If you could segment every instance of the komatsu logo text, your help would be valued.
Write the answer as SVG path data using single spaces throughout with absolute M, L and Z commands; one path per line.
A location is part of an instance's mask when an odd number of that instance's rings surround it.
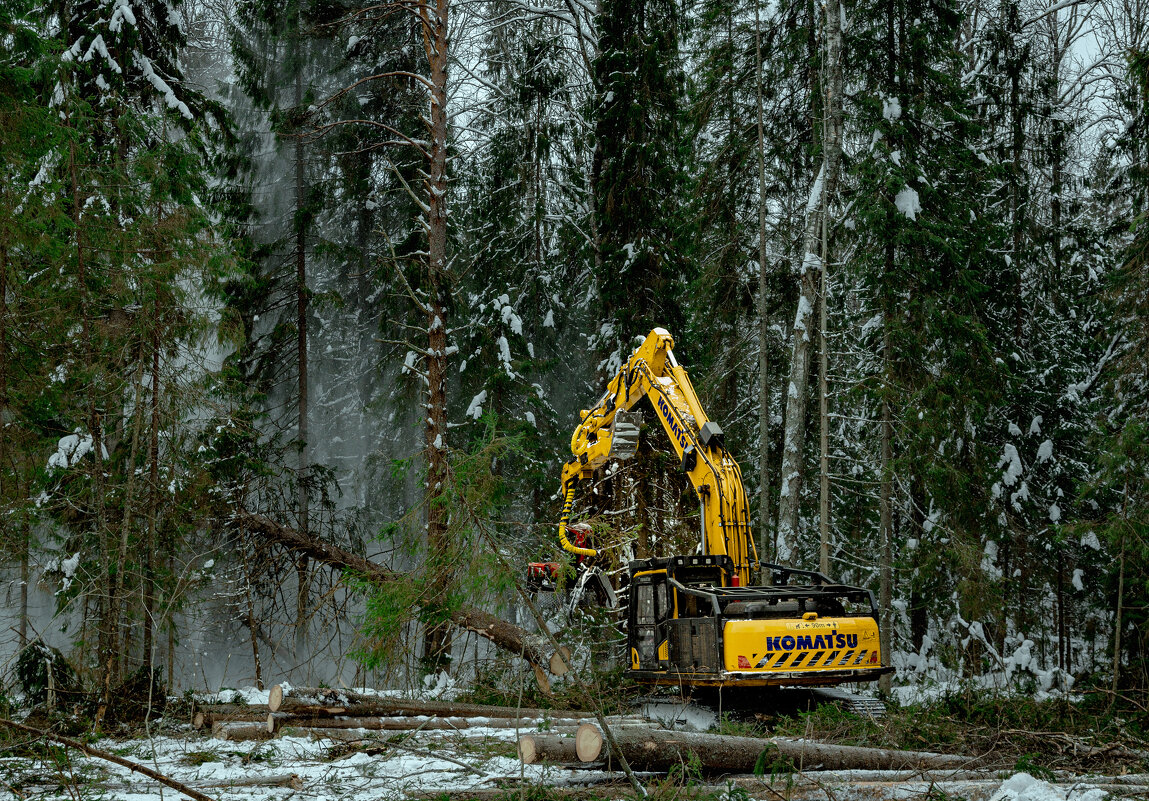
M 771 652 L 780 651 L 807 650 L 838 648 L 856 648 L 858 643 L 858 635 L 837 633 L 821 635 L 775 636 L 766 638 L 766 650 Z
M 667 421 L 668 429 L 676 440 L 684 451 L 688 444 L 685 432 L 674 416 L 664 397 L 659 396 L 657 403 L 659 410 Z

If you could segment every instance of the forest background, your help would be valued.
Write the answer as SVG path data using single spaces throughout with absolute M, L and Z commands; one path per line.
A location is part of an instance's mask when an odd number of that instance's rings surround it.
M 104 697 L 138 667 L 156 666 L 172 688 L 271 681 L 395 685 L 447 668 L 463 681 L 487 670 L 488 651 L 443 622 L 463 602 L 513 617 L 515 581 L 526 560 L 557 557 L 558 475 L 574 422 L 643 335 L 663 326 L 747 477 L 760 552 L 876 590 L 898 682 L 1001 680 L 1030 693 L 1086 686 L 1142 695 L 1149 686 L 1149 278 L 1143 223 L 1148 185 L 1149 8 L 1140 0 L 751 0 L 413 0 L 364 4 L 340 0 L 6 0 L 0 7 L 0 525 L 8 656 L 34 640 L 57 646 Z M 650 416 L 636 458 L 603 472 L 577 501 L 614 564 L 697 542 L 697 507 Z M 267 522 L 370 556 L 397 576 L 387 589 L 370 588 L 270 543 Z

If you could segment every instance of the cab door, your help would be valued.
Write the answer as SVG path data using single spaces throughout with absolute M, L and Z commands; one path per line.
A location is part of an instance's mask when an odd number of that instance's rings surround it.
M 636 575 L 633 579 L 631 601 L 630 629 L 631 667 L 636 670 L 665 670 L 669 667 L 668 634 L 667 620 L 671 617 L 665 570 Z

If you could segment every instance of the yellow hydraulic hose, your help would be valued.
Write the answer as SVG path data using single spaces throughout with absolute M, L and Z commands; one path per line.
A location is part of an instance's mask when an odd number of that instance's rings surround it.
M 588 556 L 592 557 L 597 555 L 597 549 L 583 548 L 576 546 L 569 541 L 566 531 L 573 499 L 574 482 L 569 482 L 564 489 L 564 505 L 559 524 L 559 539 L 564 550 L 580 556 Z

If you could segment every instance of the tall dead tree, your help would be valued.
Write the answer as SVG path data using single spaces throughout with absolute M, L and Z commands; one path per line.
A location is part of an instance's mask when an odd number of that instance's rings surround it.
M 802 463 L 805 440 L 806 407 L 810 374 L 815 307 L 823 264 L 821 256 L 821 226 L 837 187 L 841 156 L 843 123 L 840 13 L 838 0 L 828 0 L 825 6 L 826 68 L 823 77 L 826 101 L 821 169 L 812 186 L 806 208 L 802 258 L 799 267 L 799 300 L 792 331 L 793 347 L 789 381 L 786 391 L 780 497 L 778 513 L 778 560 L 786 562 L 792 558 L 792 548 L 797 532 L 802 482 Z

